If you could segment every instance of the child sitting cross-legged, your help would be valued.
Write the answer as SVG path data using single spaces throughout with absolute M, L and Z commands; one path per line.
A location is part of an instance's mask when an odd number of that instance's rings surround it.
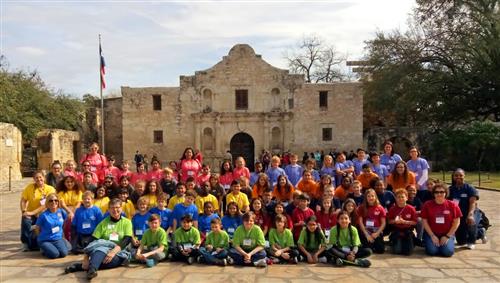
M 72 241 L 73 253 L 77 254 L 79 253 L 83 253 L 83 249 L 92 241 L 93 241 L 92 234 L 94 232 L 95 228 L 103 218 L 101 210 L 97 207 L 93 205 L 93 194 L 90 190 L 83 193 L 82 202 L 83 205 L 76 209 L 74 217 L 72 221 L 72 235 L 71 239 Z
M 167 235 L 164 229 L 160 225 L 161 221 L 161 217 L 157 214 L 153 214 L 148 218 L 149 228 L 144 233 L 141 240 L 140 245 L 135 256 L 138 261 L 145 262 L 148 267 L 152 267 L 165 258 L 168 250 Z
M 300 234 L 299 239 L 297 242 L 298 247 L 301 254 L 306 260 L 310 264 L 321 262 L 322 263 L 327 263 L 326 253 L 323 252 L 326 250 L 326 238 L 316 219 L 316 216 L 312 215 L 305 222 L 305 228 L 303 228 Z
M 333 246 L 328 252 L 330 256 L 332 256 L 337 266 L 341 266 L 347 263 L 347 262 L 364 267 L 368 267 L 372 264 L 368 260 L 363 258 L 370 256 L 373 252 L 368 248 L 361 247 L 361 242 L 356 228 L 351 225 L 350 217 L 348 211 L 341 211 L 337 217 L 337 224 L 330 231 L 330 237 L 329 244 Z
M 227 259 L 229 244 L 229 236 L 226 231 L 222 230 L 221 221 L 219 218 L 213 218 L 210 223 L 211 228 L 211 232 L 208 233 L 205 240 L 204 246 L 199 249 L 200 254 L 201 254 L 198 258 L 198 262 L 200 263 L 204 262 L 208 264 L 212 264 L 224 266 L 227 265 Z
M 189 265 L 193 264 L 198 255 L 198 251 L 201 241 L 199 232 L 197 228 L 193 227 L 193 220 L 190 214 L 185 214 L 181 219 L 181 227 L 177 228 L 174 233 L 174 242 L 173 246 L 171 250 L 173 258 L 173 260 L 183 261 L 185 260 Z
M 243 224 L 236 229 L 233 239 L 233 248 L 229 250 L 229 262 L 238 265 L 253 265 L 259 267 L 266 267 L 267 265 L 266 261 L 265 242 L 264 235 L 260 227 L 254 224 L 255 220 L 255 214 L 252 212 L 248 212 L 243 215 Z
M 298 260 L 299 253 L 295 247 L 291 230 L 287 228 L 287 220 L 286 216 L 282 214 L 278 214 L 275 218 L 275 222 L 276 228 L 271 228 L 269 235 L 269 241 L 270 245 L 268 254 L 273 258 L 273 262 L 280 263 L 280 262 L 287 263 L 285 262 L 297 264 Z

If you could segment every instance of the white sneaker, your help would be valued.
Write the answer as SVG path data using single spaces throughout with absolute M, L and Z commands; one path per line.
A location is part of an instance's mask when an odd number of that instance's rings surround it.
M 475 245 L 473 244 L 467 244 L 466 247 L 467 249 L 471 250 L 475 249 Z
M 325 257 L 320 257 L 318 260 L 319 263 L 327 263 L 327 258 Z
M 254 263 L 255 266 L 258 267 L 266 267 L 267 265 L 266 259 L 261 259 L 255 262 Z
M 483 244 L 486 244 L 488 241 L 488 239 L 486 235 L 481 239 L 481 240 Z

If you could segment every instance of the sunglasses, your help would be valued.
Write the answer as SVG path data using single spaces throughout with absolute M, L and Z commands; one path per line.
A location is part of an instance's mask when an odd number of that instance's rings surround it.
M 443 191 L 435 191 L 434 194 L 444 194 L 447 192 Z
M 47 201 L 50 203 L 50 202 L 59 203 L 59 200 L 55 199 L 51 199 Z

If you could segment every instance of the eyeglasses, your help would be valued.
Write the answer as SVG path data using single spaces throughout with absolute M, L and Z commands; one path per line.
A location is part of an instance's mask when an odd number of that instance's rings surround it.
M 85 164 L 82 166 L 87 167 L 91 166 L 88 164 L 89 165 Z
M 50 202 L 59 203 L 59 200 L 55 199 L 51 199 L 47 201 L 50 203 Z
M 447 192 L 443 191 L 434 191 L 434 194 L 444 194 Z

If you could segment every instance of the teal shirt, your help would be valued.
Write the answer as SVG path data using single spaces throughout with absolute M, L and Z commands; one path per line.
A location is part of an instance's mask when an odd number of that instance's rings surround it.
M 244 225 L 240 225 L 234 233 L 233 240 L 233 246 L 240 246 L 244 251 L 248 252 L 254 250 L 258 246 L 265 247 L 265 240 L 264 235 L 260 227 L 255 224 L 249 231 L 245 230 Z

